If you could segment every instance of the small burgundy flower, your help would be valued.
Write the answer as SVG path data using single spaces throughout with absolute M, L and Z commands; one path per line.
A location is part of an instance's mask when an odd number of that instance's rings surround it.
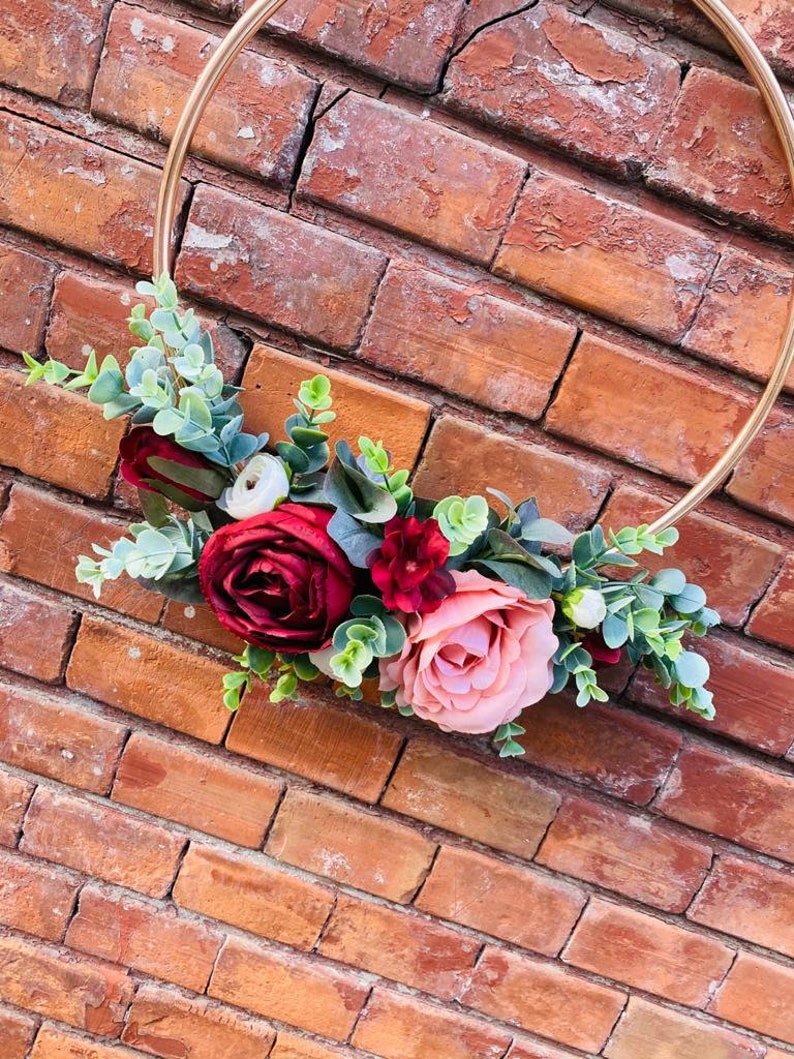
M 593 669 L 598 670 L 616 665 L 620 662 L 622 655 L 622 648 L 608 648 L 599 631 L 591 631 L 581 642 L 582 647 L 590 653 L 593 659 Z
M 138 489 L 153 492 L 166 492 L 157 488 L 157 483 L 162 483 L 166 486 L 202 503 L 209 503 L 218 497 L 226 484 L 219 468 L 200 454 L 184 448 L 171 438 L 158 435 L 151 426 L 139 426 L 134 428 L 120 442 L 119 450 L 121 458 L 120 469 L 123 478 Z M 206 481 L 214 487 L 206 492 L 180 484 L 154 468 L 149 461 L 153 458 L 159 458 L 178 464 L 182 467 L 195 469 L 208 472 Z
M 383 601 L 388 609 L 412 613 L 429 614 L 436 610 L 444 599 L 455 591 L 455 582 L 451 574 L 443 568 L 449 554 L 449 541 L 443 536 L 435 518 L 421 522 L 414 517 L 395 516 L 386 524 L 383 544 L 369 556 L 368 563 L 373 581 L 382 594 Z

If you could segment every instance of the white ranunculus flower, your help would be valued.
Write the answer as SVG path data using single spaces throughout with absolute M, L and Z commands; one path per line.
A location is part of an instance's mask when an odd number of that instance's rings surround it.
M 278 457 L 265 453 L 260 453 L 251 458 L 240 473 L 233 486 L 226 488 L 217 501 L 217 506 L 238 521 L 272 510 L 287 497 L 289 489 L 289 480 L 283 463 Z
M 593 589 L 584 588 L 575 590 L 566 597 L 563 608 L 564 612 L 580 629 L 593 629 L 602 623 L 607 613 L 606 603 L 601 593 Z

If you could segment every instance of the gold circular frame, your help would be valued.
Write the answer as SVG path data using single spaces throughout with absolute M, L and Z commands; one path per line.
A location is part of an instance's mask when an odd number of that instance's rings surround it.
M 286 0 L 256 0 L 222 40 L 198 79 L 180 116 L 163 170 L 159 192 L 154 231 L 154 270 L 156 275 L 169 270 L 171 241 L 180 179 L 192 138 L 211 98 L 234 60 L 263 25 L 282 7 Z M 671 526 L 695 508 L 723 483 L 762 428 L 783 386 L 794 359 L 794 297 L 793 293 L 784 339 L 768 382 L 748 420 L 718 461 L 688 492 L 650 527 L 654 533 Z M 794 118 L 778 80 L 754 40 L 722 0 L 691 0 L 731 45 L 758 88 L 772 118 L 785 154 L 794 189 Z

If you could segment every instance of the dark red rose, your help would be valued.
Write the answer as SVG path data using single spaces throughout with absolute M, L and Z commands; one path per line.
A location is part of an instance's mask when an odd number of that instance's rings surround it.
M 435 518 L 421 522 L 414 517 L 404 518 L 397 515 L 386 524 L 384 543 L 367 558 L 373 581 L 382 594 L 383 601 L 387 608 L 408 613 L 415 612 L 425 614 L 435 611 L 444 599 L 455 591 L 454 578 L 443 567 L 449 555 L 449 541 L 443 536 Z
M 200 589 L 223 626 L 254 646 L 285 653 L 310 652 L 327 646 L 335 627 L 347 617 L 354 590 L 355 572 L 342 551 L 326 532 L 332 513 L 326 509 L 286 502 L 274 510 L 227 525 L 211 535 L 203 550 L 199 566 Z
M 175 491 L 199 502 L 208 503 L 218 498 L 228 482 L 220 469 L 200 454 L 184 448 L 171 438 L 158 435 L 151 426 L 139 426 L 133 428 L 121 442 L 119 448 L 121 458 L 120 469 L 123 479 L 142 490 L 163 493 L 179 502 L 180 498 Z M 184 475 L 174 470 L 172 476 L 152 464 L 152 459 L 161 459 L 178 465 L 186 471 Z M 201 481 L 202 489 L 185 484 L 185 476 Z M 191 476 L 190 470 L 201 474 Z M 163 484 L 165 489 L 157 488 Z
M 591 655 L 593 659 L 593 669 L 597 670 L 616 665 L 620 662 L 622 654 L 622 648 L 611 648 L 606 645 L 600 632 L 592 630 L 582 641 L 582 645 Z

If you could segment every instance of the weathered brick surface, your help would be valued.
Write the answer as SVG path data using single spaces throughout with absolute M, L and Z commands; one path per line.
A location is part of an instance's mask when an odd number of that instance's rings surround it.
M 0 579 L 0 665 L 28 676 L 33 676 L 46 683 L 56 683 L 60 680 L 77 615 L 67 606 L 29 590 L 20 584 Z
M 794 1042 L 794 1011 L 791 1004 L 791 999 L 794 988 L 794 971 L 791 967 L 748 953 L 740 953 L 723 986 L 709 1006 L 709 1011 L 734 1023 L 773 1036 L 790 1044 Z
M 437 123 L 356 94 L 349 94 L 319 119 L 310 151 L 304 164 L 300 190 L 304 196 L 485 264 L 489 263 L 505 227 L 526 168 L 521 160 L 450 130 Z
M 300 1036 L 280 1029 L 276 1043 L 268 1059 L 350 1059 L 351 1054 L 348 1050 L 342 1051 L 337 1048 L 325 1045 L 301 1035 Z
M 780 519 L 794 525 L 794 473 L 787 455 L 794 439 L 794 420 L 791 416 L 777 417 L 773 416 L 741 461 L 727 487 L 727 491 L 740 502 L 753 509 Z
M 240 654 L 244 647 L 243 641 L 221 626 L 211 609 L 207 605 L 185 604 L 169 599 L 163 613 L 162 624 L 167 629 L 210 646 L 216 647 L 231 654 Z
M 31 1044 L 36 1030 L 36 1022 L 30 1017 L 0 1005 L 0 1039 L 2 1039 L 7 1050 L 7 1059 L 26 1059 Z
M 754 612 L 748 625 L 748 630 L 752 635 L 790 649 L 794 649 L 794 557 L 789 556 L 781 569 L 779 574 Z
M 678 1059 L 760 1059 L 766 1054 L 764 1045 L 713 1023 L 699 1021 L 675 1010 L 658 1006 L 638 997 L 630 998 L 628 1006 L 604 1052 L 607 1059 L 634 1059 L 640 1053 L 651 1059 L 667 1059 L 674 1056 Z
M 23 818 L 33 793 L 34 788 L 32 784 L 19 777 L 9 774 L 4 770 L 0 770 L 0 844 L 7 846 L 14 846 L 19 836 Z
M 56 271 L 52 264 L 43 259 L 10 246 L 0 244 L 0 294 L 5 310 L 0 325 L 0 346 L 15 352 L 26 351 L 35 355 L 42 341 L 46 324 L 49 299 Z
M 73 873 L 5 851 L 0 851 L 0 921 L 6 926 L 52 941 L 60 941 L 63 937 L 81 880 Z
M 65 1032 L 52 1026 L 46 1025 L 38 1033 L 30 1059 L 140 1059 L 144 1053 L 123 1047 L 95 1042 L 84 1037 Z

